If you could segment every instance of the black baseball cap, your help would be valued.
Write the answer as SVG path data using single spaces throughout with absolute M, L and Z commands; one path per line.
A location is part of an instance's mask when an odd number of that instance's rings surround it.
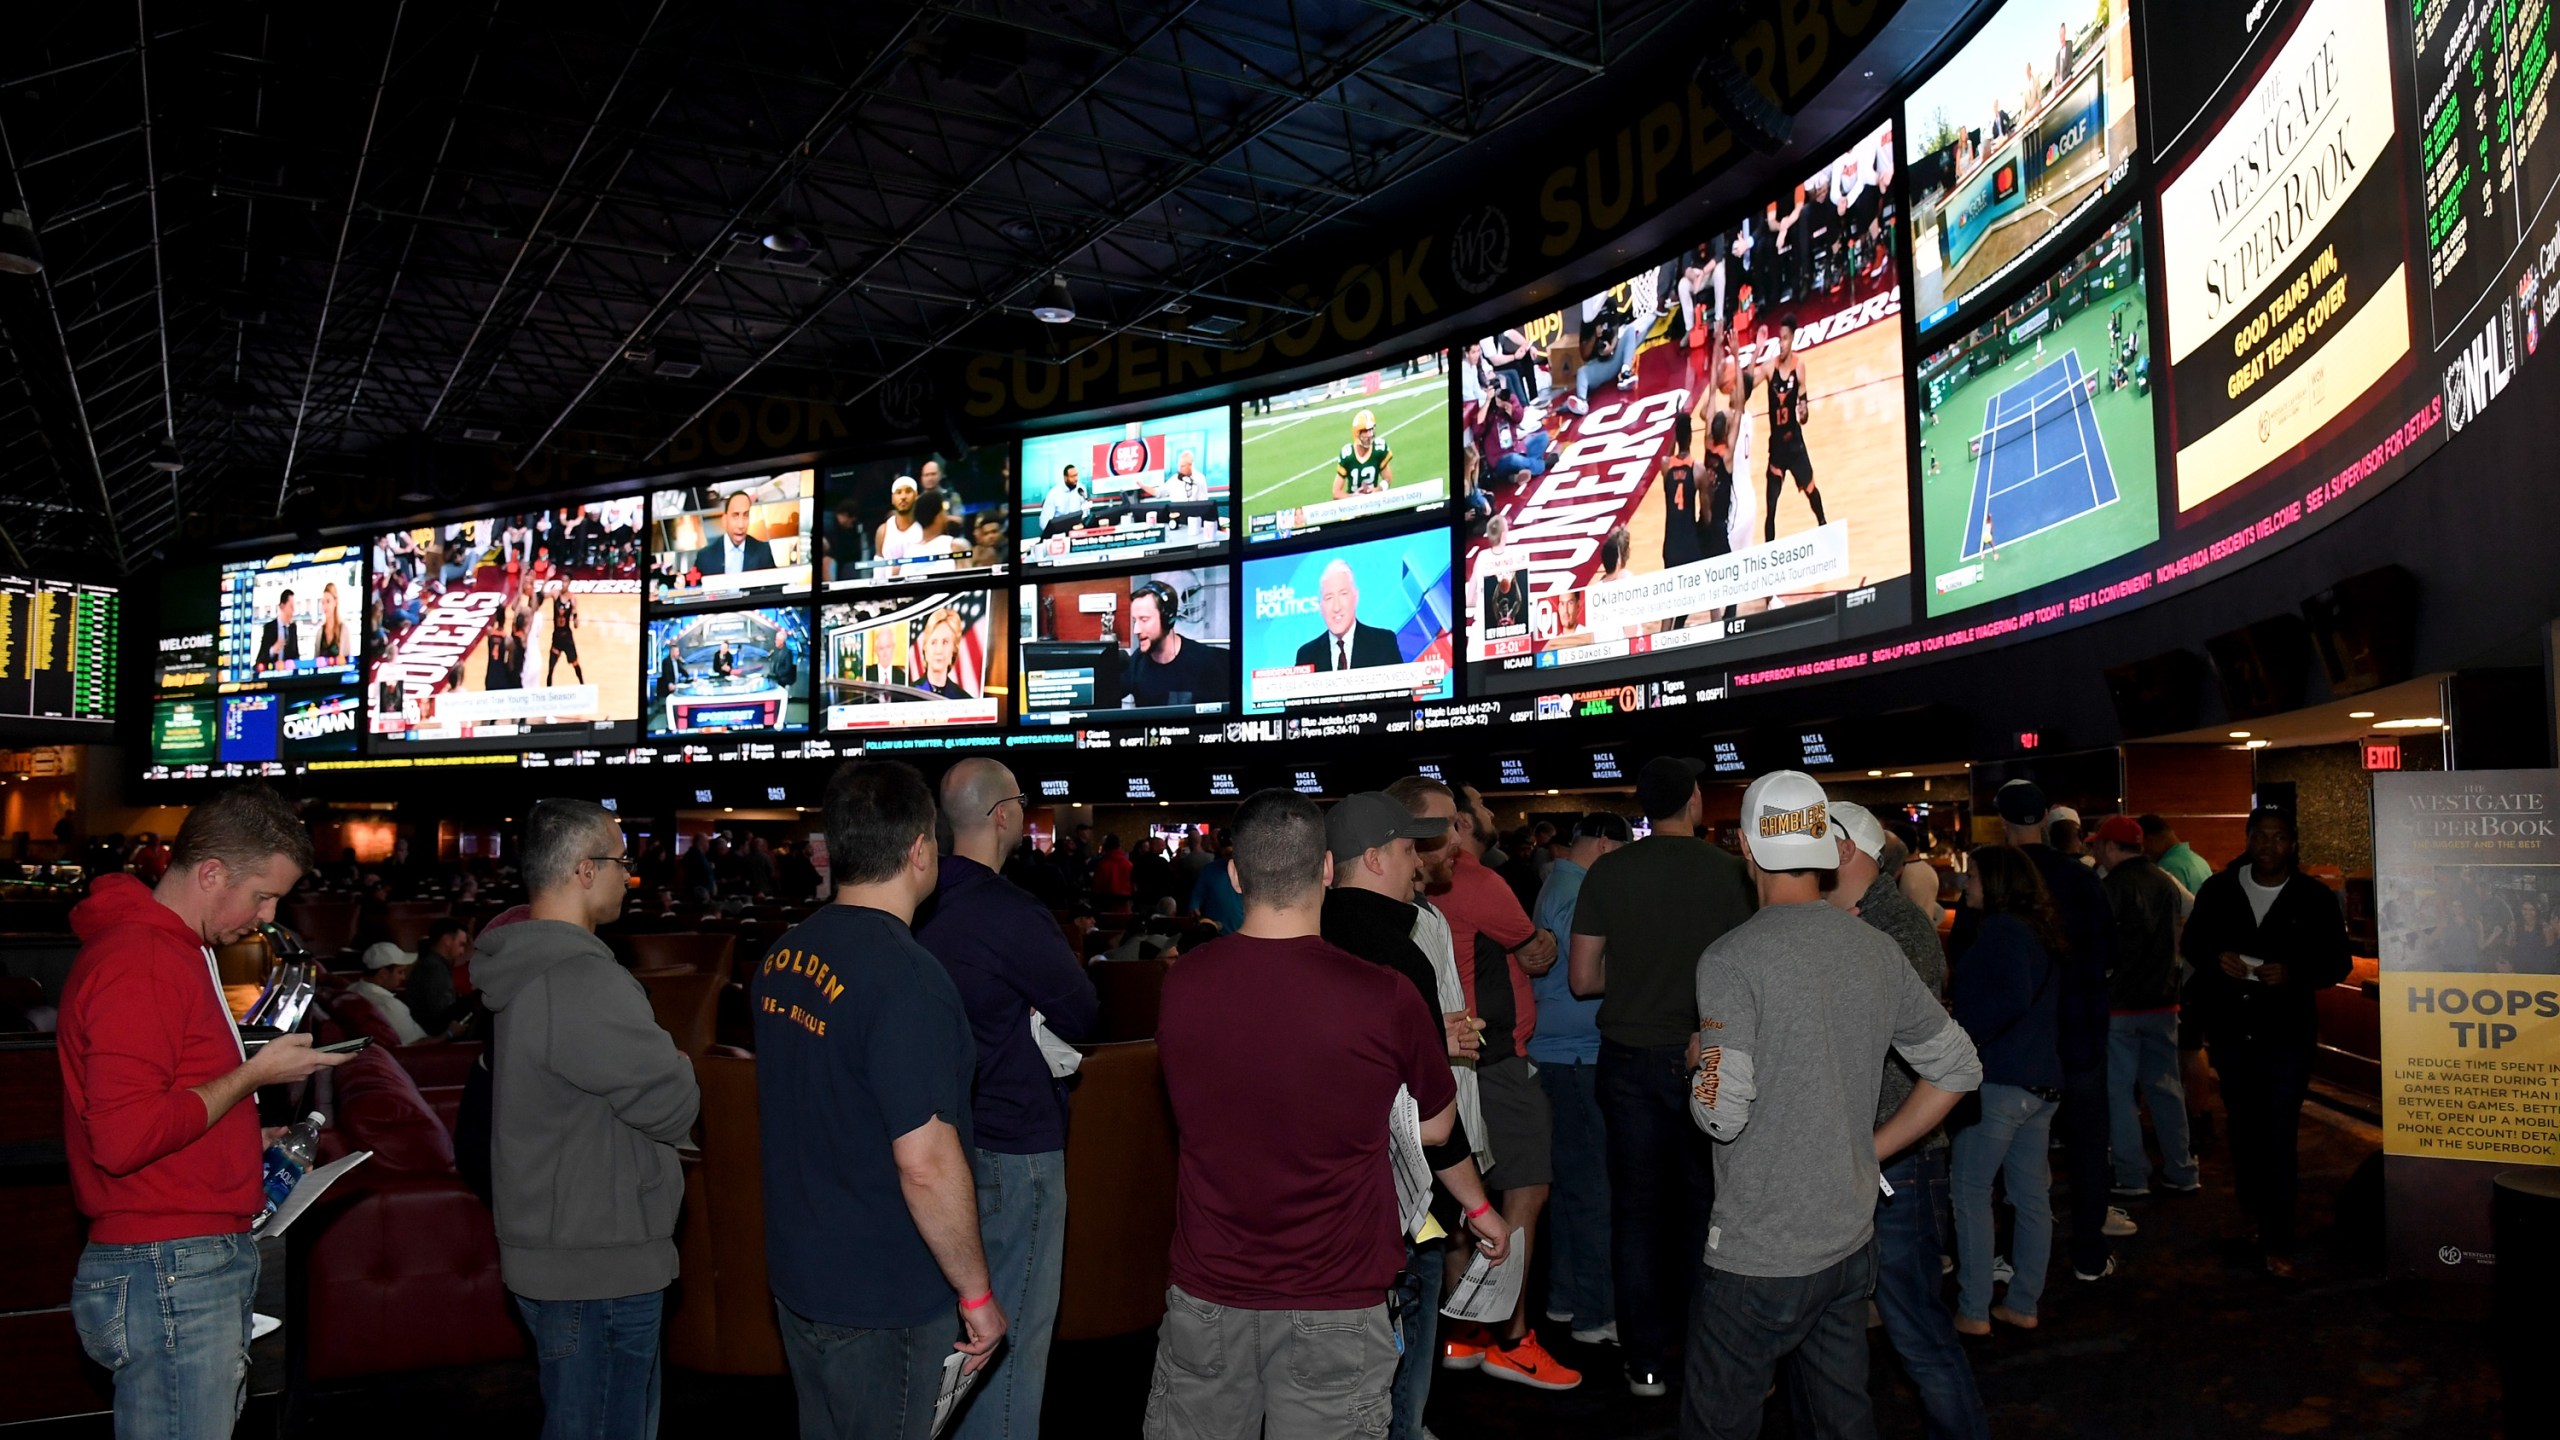
M 1384 792 L 1372 791 L 1347 795 L 1326 813 L 1327 846 L 1337 860 L 1352 859 L 1401 838 L 1422 839 L 1438 837 L 1448 829 L 1448 820 L 1413 815 L 1405 805 Z
M 2007 781 L 1995 792 L 1994 805 L 1997 812 L 2007 822 L 2022 826 L 2032 826 L 2045 821 L 2048 805 L 2047 798 L 2039 786 L 2031 780 L 2020 778 Z
M 1647 761 L 1640 769 L 1636 783 L 1636 793 L 1640 808 L 1650 821 L 1677 817 L 1685 810 L 1690 796 L 1696 790 L 1698 777 L 1707 769 L 1703 761 L 1688 757 L 1659 756 Z
M 1628 843 L 1634 839 L 1632 828 L 1624 817 L 1612 811 L 1594 811 L 1581 816 L 1572 828 L 1570 838 L 1574 840 L 1597 839 Z

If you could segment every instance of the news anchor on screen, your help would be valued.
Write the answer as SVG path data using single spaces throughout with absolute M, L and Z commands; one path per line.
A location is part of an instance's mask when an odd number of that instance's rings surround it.
M 731 492 L 725 501 L 721 519 L 722 537 L 697 555 L 696 566 L 704 574 L 738 574 L 777 568 L 769 542 L 748 534 L 753 501 L 748 490 Z
M 1303 644 L 1296 654 L 1296 664 L 1324 672 L 1401 664 L 1404 658 L 1391 631 L 1357 621 L 1359 594 L 1349 563 L 1338 559 L 1327 566 L 1321 578 L 1319 604 L 1326 623 L 1326 633 Z
M 294 592 L 288 589 L 279 595 L 276 617 L 265 623 L 257 654 L 257 669 L 269 669 L 290 665 L 300 659 L 298 633 L 295 627 L 294 615 L 296 602 Z
M 1090 509 L 1090 500 L 1079 484 L 1079 473 L 1076 466 L 1069 464 L 1062 467 L 1061 477 L 1047 492 L 1041 509 L 1042 535 L 1053 535 L 1082 522 Z

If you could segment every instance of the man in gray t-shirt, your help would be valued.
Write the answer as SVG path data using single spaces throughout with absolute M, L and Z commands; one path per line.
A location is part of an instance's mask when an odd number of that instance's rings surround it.
M 1780 770 L 1756 779 L 1743 796 L 1740 830 L 1761 908 L 1705 950 L 1696 975 L 1703 1050 L 1691 1097 L 1692 1118 L 1716 1140 L 1716 1195 L 1695 1303 L 1681 1431 L 1685 1437 L 1754 1437 L 1778 1361 L 1793 1353 L 1814 1434 L 1871 1433 L 1864 1304 L 1876 1286 L 1874 1223 L 1880 1156 L 1897 1154 L 1925 1136 L 1982 1077 L 1972 1045 L 1888 937 L 1822 901 L 1822 880 L 1840 861 L 1826 797 L 1817 781 L 1798 772 Z M 1887 1050 L 1899 1051 L 1917 1073 L 1913 1092 L 1882 1127 L 1874 1124 L 1877 1088 Z

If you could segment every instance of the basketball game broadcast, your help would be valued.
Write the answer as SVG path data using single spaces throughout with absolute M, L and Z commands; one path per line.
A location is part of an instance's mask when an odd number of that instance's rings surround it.
M 370 699 L 369 732 L 376 747 L 493 750 L 521 745 L 535 737 L 593 736 L 594 743 L 630 743 L 638 734 L 636 661 L 640 637 L 642 499 L 632 498 L 386 532 L 372 542 L 365 647 Z
M 1470 348 L 1466 554 L 1469 660 L 1476 685 L 1490 692 L 1531 688 L 1567 666 L 1603 679 L 1708 662 L 1700 647 L 1734 658 L 1881 629 L 1908 619 L 1907 587 L 1885 584 L 1910 573 L 1892 128 L 1889 122 L 1743 220 L 1580 304 L 1487 337 Z
M 1340 530 L 1354 522 L 1439 510 L 1450 496 L 1449 384 L 1445 352 L 1430 351 L 1393 364 L 1243 403 L 1241 410 L 1241 504 L 1247 545 Z
M 2143 276 L 2141 212 L 2138 207 L 2043 281 L 1969 333 L 1920 360 L 1920 465 L 1928 614 L 1940 615 L 2022 592 L 2115 558 L 2159 537 L 2157 450 L 2151 390 L 2150 329 Z

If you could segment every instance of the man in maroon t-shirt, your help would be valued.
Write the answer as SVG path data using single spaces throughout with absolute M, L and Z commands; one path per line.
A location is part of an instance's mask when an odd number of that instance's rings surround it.
M 1331 867 L 1323 816 L 1306 797 L 1275 788 L 1249 798 L 1235 816 L 1230 872 L 1246 908 L 1239 931 L 1185 955 L 1165 979 L 1157 1041 L 1180 1140 L 1171 1279 L 1143 1432 L 1149 1440 L 1262 1433 L 1272 1440 L 1322 1440 L 1383 1430 L 1398 1355 L 1387 1300 L 1405 1261 L 1387 1127 L 1399 1086 L 1413 1093 L 1426 1146 L 1445 1142 L 1455 1121 L 1455 1086 L 1442 1037 L 1411 999 L 1404 979 L 1323 942 L 1319 924 Z
M 1509 885 L 1481 861 L 1495 827 L 1473 787 L 1450 787 L 1410 775 L 1389 788 L 1414 814 L 1445 819 L 1451 824 L 1445 836 L 1424 846 L 1426 896 L 1446 917 L 1468 1008 L 1484 1025 L 1476 1072 L 1491 1161 L 1482 1175 L 1487 1188 L 1500 1192 L 1502 1213 L 1522 1246 L 1529 1244 L 1552 1184 L 1552 1110 L 1542 1085 L 1535 1079 L 1524 1051 L 1536 1024 L 1531 977 L 1551 970 L 1556 959 L 1554 938 L 1531 922 Z M 1548 1353 L 1529 1326 L 1530 1306 L 1525 1286 L 1519 1304 L 1498 1332 L 1481 1326 L 1454 1326 L 1441 1342 L 1443 1368 L 1480 1369 L 1489 1376 L 1545 1391 L 1577 1388 L 1582 1375 Z M 1452 1286 L 1468 1261 L 1460 1250 L 1448 1256 Z

